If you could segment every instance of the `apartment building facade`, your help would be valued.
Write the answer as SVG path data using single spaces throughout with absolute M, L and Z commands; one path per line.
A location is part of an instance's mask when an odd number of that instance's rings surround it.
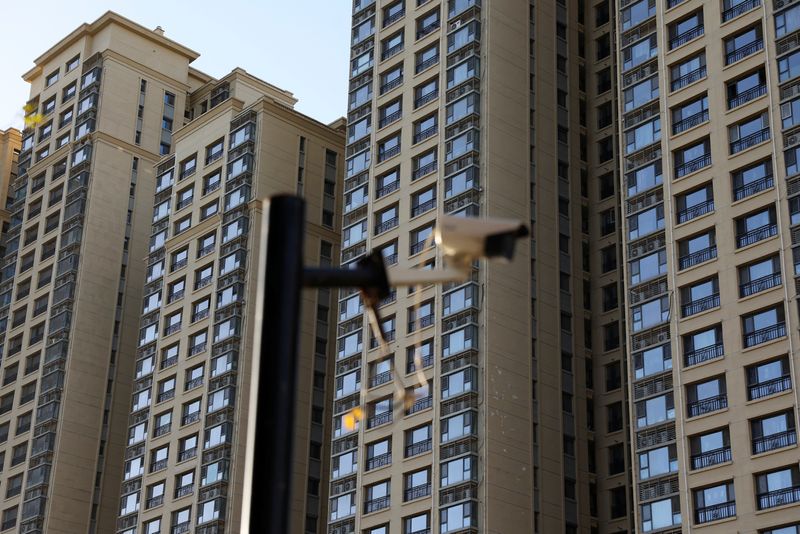
M 219 80 L 207 78 L 187 96 L 188 124 L 174 133 L 172 151 L 156 165 L 152 221 L 131 412 L 117 530 L 123 533 L 200 532 L 207 533 L 240 532 L 243 498 L 254 334 L 261 327 L 256 320 L 256 301 L 260 292 L 259 261 L 265 236 L 262 222 L 265 218 L 261 200 L 277 193 L 301 193 L 307 201 L 305 256 L 309 264 L 331 264 L 339 249 L 340 202 L 336 198 L 343 170 L 344 123 L 325 126 L 293 110 L 294 97 L 238 69 Z M 304 292 L 302 306 L 295 461 L 293 466 L 292 531 L 315 533 L 325 528 L 326 492 L 324 485 L 329 437 L 323 416 L 330 411 L 330 388 L 325 389 L 334 363 L 328 357 L 335 329 L 330 310 L 335 303 L 330 289 Z
M 191 531 L 199 519 L 213 517 L 214 527 L 196 526 L 205 532 L 236 532 L 241 499 L 242 446 L 246 429 L 237 425 L 247 401 L 251 323 L 255 269 L 260 233 L 260 197 L 276 191 L 301 191 L 309 200 L 309 262 L 325 261 L 338 252 L 336 186 L 341 167 L 342 133 L 294 112 L 293 96 L 238 69 L 218 81 L 189 66 L 199 55 L 186 47 L 110 11 L 91 23 L 83 24 L 39 57 L 24 79 L 32 84 L 25 129 L 21 135 L 18 177 L 13 181 L 5 252 L 0 269 L 0 350 L 3 368 L 0 389 L 0 485 L 4 498 L 0 513 L 1 532 L 140 532 L 144 520 L 152 528 L 157 515 L 146 493 L 156 485 L 153 463 L 169 472 L 169 495 L 159 507 L 167 530 L 171 522 L 185 532 L 184 512 L 189 508 Z M 317 484 L 325 464 L 325 396 L 328 329 L 326 294 L 320 292 L 306 297 L 304 355 L 298 416 L 293 513 L 296 524 L 306 524 L 313 533 L 326 501 Z M 178 282 L 165 261 L 176 246 L 212 235 L 216 236 L 184 262 L 191 288 L 187 288 L 185 330 L 175 326 L 174 313 L 184 305 L 164 298 L 165 317 L 153 295 L 157 285 Z M 195 458 L 177 449 L 189 443 L 184 421 L 198 433 Z M 173 490 L 174 480 L 184 481 L 194 465 L 197 491 Z M 181 412 L 188 396 L 202 399 L 200 411 Z M 169 443 L 174 453 L 166 459 L 149 454 Z M 197 171 L 210 171 L 199 178 L 185 166 L 192 150 Z M 175 201 L 177 217 L 165 218 L 163 202 Z M 152 408 L 144 405 L 146 382 L 152 380 Z M 201 325 L 207 326 L 207 351 L 199 350 Z M 228 445 L 205 451 L 206 437 Z M 175 405 L 173 432 L 169 432 L 166 412 Z M 228 136 L 237 120 L 242 124 L 236 141 Z M 133 464 L 140 451 L 149 459 L 138 468 Z M 220 329 L 227 333 L 223 345 L 213 342 Z M 166 178 L 172 161 L 175 165 L 174 185 Z M 200 496 L 213 501 L 212 507 L 196 505 Z M 214 490 L 207 490 L 201 477 L 213 478 Z M 171 397 L 167 385 L 180 368 Z M 218 266 L 223 248 L 232 260 Z M 196 268 L 213 266 L 195 281 Z M 174 342 L 181 340 L 182 354 L 173 354 Z M 186 346 L 190 327 L 197 345 Z M 197 181 L 196 204 L 188 188 Z M 182 477 L 173 479 L 172 469 L 180 469 Z M 157 320 L 154 340 L 150 320 Z M 142 304 L 143 288 L 151 292 Z
M 17 166 L 21 143 L 21 136 L 19 131 L 13 128 L 10 128 L 4 131 L 0 129 L 0 257 L 5 256 L 5 239 L 3 237 L 8 230 L 10 222 L 10 216 L 9 207 L 14 197 L 10 195 L 11 189 L 11 184 L 16 180 L 17 174 Z
M 512 217 L 531 224 L 532 237 L 518 244 L 513 263 L 476 262 L 468 282 L 397 289 L 378 307 L 379 322 L 389 347 L 379 347 L 358 293 L 340 291 L 333 422 L 329 526 L 330 534 L 493 532 L 632 532 L 630 521 L 624 363 L 618 253 L 615 81 L 616 58 L 613 49 L 615 12 L 582 2 L 501 2 L 490 0 L 358 0 L 353 4 L 352 39 L 341 262 L 349 265 L 370 250 L 380 250 L 390 268 L 442 268 L 442 257 L 429 238 L 439 215 Z M 352 417 L 357 406 L 364 417 Z
M 617 51 L 621 74 L 619 89 L 621 135 L 620 188 L 624 197 L 624 262 L 629 358 L 628 367 L 636 529 L 641 532 L 739 532 L 766 534 L 800 533 L 800 477 L 796 429 L 798 417 L 797 370 L 798 314 L 796 277 L 800 255 L 796 227 L 800 207 L 797 160 L 797 60 L 800 56 L 800 4 L 789 0 L 729 0 L 709 2 L 694 0 L 621 1 L 616 2 L 619 35 Z

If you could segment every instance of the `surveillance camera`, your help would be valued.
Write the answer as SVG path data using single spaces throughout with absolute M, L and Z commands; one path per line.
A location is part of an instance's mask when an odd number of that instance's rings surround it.
M 500 257 L 512 260 L 516 239 L 529 235 L 527 227 L 518 221 L 510 219 L 492 218 L 470 218 L 451 216 L 440 216 L 435 231 L 436 244 L 441 248 L 445 256 L 460 264 L 466 264 L 483 257 L 490 258 Z

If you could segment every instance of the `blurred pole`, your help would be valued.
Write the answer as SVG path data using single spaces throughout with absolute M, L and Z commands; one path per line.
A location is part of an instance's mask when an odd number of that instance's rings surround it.
M 266 270 L 264 284 L 264 318 L 262 329 L 258 383 L 250 522 L 250 533 L 290 534 L 290 503 L 294 437 L 294 425 L 299 327 L 300 295 L 303 273 L 304 201 L 297 196 L 279 195 L 270 200 L 267 241 Z

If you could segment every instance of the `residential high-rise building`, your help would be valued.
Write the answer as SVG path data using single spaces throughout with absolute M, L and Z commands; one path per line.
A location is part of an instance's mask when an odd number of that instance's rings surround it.
M 196 82 L 186 98 L 187 124 L 174 132 L 171 152 L 156 164 L 152 223 L 125 464 L 118 531 L 125 534 L 170 532 L 233 533 L 241 532 L 252 361 L 254 335 L 261 325 L 256 321 L 256 303 L 260 294 L 259 261 L 265 236 L 261 227 L 265 215 L 260 200 L 276 193 L 301 193 L 306 199 L 305 262 L 329 266 L 339 251 L 340 195 L 343 167 L 344 121 L 327 126 L 296 112 L 292 95 L 237 69 L 219 80 L 191 71 Z M 329 440 L 330 387 L 325 387 L 333 373 L 335 322 L 331 316 L 334 294 L 327 288 L 303 294 L 302 306 L 295 460 L 293 465 L 292 532 L 318 533 L 325 529 Z
M 4 131 L 0 129 L 0 258 L 5 256 L 5 240 L 4 236 L 8 230 L 10 222 L 10 213 L 8 208 L 13 201 L 13 197 L 11 194 L 11 184 L 16 180 L 18 159 L 21 143 L 21 139 L 20 132 L 12 127 Z
M 640 532 L 723 532 L 794 534 L 800 531 L 800 470 L 797 445 L 798 399 L 798 315 L 797 296 L 800 253 L 800 187 L 797 126 L 800 44 L 800 3 L 790 0 L 725 0 L 717 3 L 695 0 L 617 1 L 619 35 L 617 51 L 621 74 L 618 94 L 621 131 L 620 188 L 624 197 L 624 262 L 629 359 L 628 368 L 636 530 Z
M 329 534 L 504 532 L 631 532 L 625 399 L 626 377 L 620 331 L 622 325 L 617 217 L 619 210 L 615 96 L 614 13 L 611 3 L 571 0 L 512 2 L 488 0 L 356 0 L 353 9 L 342 249 L 342 263 L 350 264 L 370 250 L 381 250 L 390 268 L 441 268 L 443 259 L 429 237 L 442 214 L 475 217 L 511 217 L 531 224 L 532 238 L 518 244 L 514 263 L 476 262 L 468 282 L 397 290 L 379 307 L 379 321 L 389 347 L 379 347 L 357 292 L 340 291 L 332 449 Z
M 302 192 L 308 200 L 308 262 L 328 262 L 338 251 L 339 208 L 335 197 L 343 162 L 343 124 L 323 125 L 293 111 L 293 96 L 238 69 L 219 81 L 189 66 L 198 54 L 165 37 L 162 29 L 149 30 L 109 11 L 92 23 L 82 25 L 43 54 L 24 78 L 32 85 L 19 156 L 19 176 L 13 180 L 5 254 L 0 265 L 0 489 L 5 497 L 0 511 L 0 531 L 33 533 L 118 532 L 237 532 L 241 501 L 248 394 L 261 214 L 261 198 L 276 191 Z M 327 501 L 319 482 L 327 468 L 326 383 L 333 370 L 327 347 L 335 325 L 328 318 L 330 292 L 305 294 L 294 485 L 292 519 L 312 533 Z

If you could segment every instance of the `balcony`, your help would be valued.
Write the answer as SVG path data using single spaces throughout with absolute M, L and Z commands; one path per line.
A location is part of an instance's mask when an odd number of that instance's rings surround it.
M 417 40 L 421 39 L 426 36 L 435 31 L 440 27 L 439 20 L 435 22 L 431 23 L 420 29 L 416 33 L 416 38 Z
M 709 110 L 704 110 L 679 121 L 673 124 L 672 130 L 674 136 L 701 124 L 709 120 Z
M 379 386 L 392 380 L 392 375 L 391 371 L 387 371 L 380 373 L 373 376 L 369 379 L 369 387 L 371 388 Z
M 432 396 L 431 395 L 417 400 L 406 410 L 406 415 L 411 415 L 424 410 L 432 407 Z
M 191 521 L 186 521 L 175 525 L 171 527 L 170 534 L 182 534 L 187 533 L 191 531 Z
M 414 108 L 416 109 L 423 106 L 428 103 L 438 98 L 438 89 L 430 92 L 415 99 L 414 104 Z
M 679 263 L 680 271 L 688 268 L 708 261 L 717 257 L 717 249 L 716 244 L 706 248 L 680 257 Z
M 777 224 L 767 224 L 749 231 L 736 237 L 737 244 L 737 248 L 742 248 L 771 237 L 777 235 Z
M 391 453 L 387 453 L 379 455 L 367 459 L 366 464 L 366 470 L 368 471 L 391 464 Z
M 736 141 L 730 143 L 729 147 L 731 155 L 741 152 L 747 149 L 769 140 L 770 138 L 770 128 L 764 128 L 764 129 L 744 137 Z
M 405 447 L 405 457 L 408 458 L 416 456 L 432 450 L 432 442 L 431 438 L 426 440 L 410 444 Z
M 390 219 L 378 224 L 374 228 L 374 235 L 379 235 L 392 229 L 398 226 L 399 222 L 399 217 L 394 217 Z
M 403 82 L 403 76 L 398 76 L 398 77 L 381 85 L 380 90 L 381 95 L 387 93 L 395 88 L 400 86 Z
M 376 189 L 376 198 L 381 198 L 399 189 L 399 179 L 389 183 L 381 187 Z
M 797 435 L 795 429 L 780 432 L 752 440 L 752 454 L 760 454 L 797 444 Z
M 766 175 L 766 176 L 757 180 L 748 183 L 739 187 L 736 187 L 733 192 L 734 201 L 738 201 L 765 190 L 772 188 L 774 184 L 773 175 Z
M 409 254 L 412 255 L 418 254 L 424 250 L 427 243 L 427 239 L 426 241 L 417 242 L 410 245 Z
M 691 456 L 691 468 L 694 470 L 701 469 L 727 462 L 732 461 L 732 455 L 730 446 L 726 446 L 721 448 L 697 454 Z
M 401 9 L 401 10 L 383 19 L 383 28 L 388 26 L 399 20 L 405 16 L 405 9 Z
M 720 297 L 719 292 L 700 299 L 698 299 L 682 305 L 682 317 L 688 317 L 720 306 Z
M 753 54 L 763 49 L 764 44 L 762 39 L 758 39 L 758 40 L 751 42 L 736 49 L 726 55 L 726 65 L 730 65 L 743 59 L 748 56 Z
M 704 25 L 698 25 L 670 39 L 669 44 L 670 50 L 674 49 L 687 43 L 692 40 L 701 36 L 704 34 Z
M 399 144 L 392 147 L 379 150 L 378 157 L 378 162 L 382 162 L 395 156 L 400 153 L 401 149 Z
M 378 511 L 390 507 L 390 496 L 385 496 L 379 498 L 366 501 L 364 507 L 364 513 L 366 514 Z
M 695 82 L 705 77 L 707 72 L 706 66 L 702 66 L 676 79 L 672 80 L 671 85 L 671 90 L 674 92 Z
M 750 101 L 765 95 L 767 92 L 767 84 L 762 84 L 747 90 L 734 97 L 728 99 L 728 108 L 733 109 L 742 105 Z
M 420 362 L 423 368 L 427 368 L 433 365 L 433 355 L 428 355 L 423 357 L 422 357 Z M 407 368 L 406 373 L 409 374 L 415 372 L 417 369 L 413 359 L 407 363 Z
M 786 391 L 791 389 L 792 385 L 791 379 L 789 375 L 751 385 L 748 385 L 748 396 L 749 400 L 754 400 L 766 397 Z
M 414 134 L 413 139 L 413 143 L 416 144 L 421 142 L 437 134 L 439 128 L 435 125 L 418 132 Z
M 761 0 L 745 0 L 723 11 L 721 15 L 722 22 L 726 22 L 735 18 L 761 5 Z
M 388 125 L 398 120 L 402 117 L 402 109 L 397 111 L 393 112 L 386 115 L 379 120 L 379 128 L 383 128 Z
M 688 403 L 687 408 L 688 417 L 695 417 L 727 408 L 728 404 L 727 395 L 719 395 L 717 396 Z
M 405 46 L 401 43 L 388 48 L 383 51 L 381 56 L 381 60 L 386 60 L 392 57 L 402 51 Z
M 183 416 L 181 422 L 182 426 L 188 425 L 200 420 L 200 411 L 196 412 L 190 413 Z
M 145 508 L 148 509 L 156 507 L 162 505 L 164 500 L 164 496 L 160 494 L 160 496 L 150 498 L 146 500 L 146 503 Z
M 678 223 L 684 223 L 701 216 L 714 211 L 714 199 L 710 199 L 677 212 Z
M 415 74 L 418 74 L 426 70 L 439 62 L 439 56 L 438 54 L 418 63 L 415 66 Z
M 758 494 L 757 497 L 757 506 L 759 510 L 767 509 L 794 503 L 800 502 L 800 485 L 798 485 L 782 489 Z
M 412 175 L 412 181 L 417 179 L 421 177 L 436 171 L 438 163 L 437 161 L 433 161 L 417 168 L 413 170 Z
M 781 285 L 782 281 L 780 272 L 776 273 L 773 273 L 746 283 L 740 284 L 739 289 L 740 297 L 744 298 L 772 288 Z
M 431 485 L 432 484 L 428 483 L 405 489 L 404 494 L 404 502 L 415 500 L 430 495 L 431 491 Z
M 426 328 L 427 327 L 433 325 L 435 318 L 435 314 L 430 314 L 419 318 L 419 320 L 413 320 L 409 321 L 407 325 L 409 334 L 410 333 L 418 329 Z
M 367 422 L 367 428 L 369 429 L 386 424 L 392 421 L 392 411 L 388 411 L 378 414 L 374 415 L 369 418 Z
M 735 501 L 731 501 L 696 509 L 696 523 L 701 524 L 736 516 L 736 506 Z
M 786 331 L 785 322 L 781 322 L 774 325 L 757 330 L 751 333 L 746 333 L 743 341 L 745 348 L 750 347 L 771 341 L 786 336 Z
M 679 178 L 695 172 L 710 165 L 712 163 L 710 154 L 705 154 L 701 156 L 684 163 L 679 164 L 675 166 L 675 177 Z

